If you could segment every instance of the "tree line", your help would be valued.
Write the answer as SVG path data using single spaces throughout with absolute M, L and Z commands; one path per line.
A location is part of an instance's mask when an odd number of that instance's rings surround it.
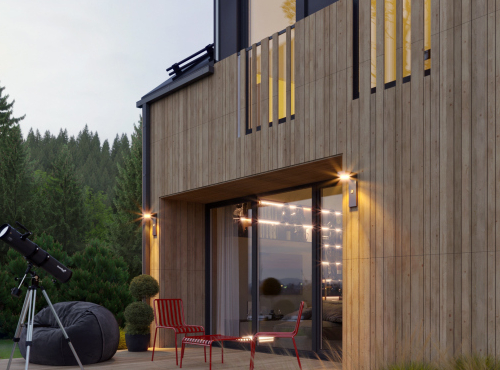
M 140 221 L 142 189 L 142 119 L 136 124 L 130 142 L 127 135 L 116 136 L 111 146 L 107 139 L 102 144 L 97 132 L 91 132 L 86 125 L 77 136 L 68 136 L 67 130 L 61 130 L 56 136 L 47 130 L 42 137 L 39 131 L 30 130 L 24 140 L 19 123 L 24 117 L 13 117 L 13 101 L 4 93 L 5 87 L 0 86 L 0 224 L 8 223 L 17 229 L 16 220 L 35 233 L 33 240 L 45 244 L 41 246 L 70 267 L 78 270 L 70 282 L 60 288 L 72 287 L 67 295 L 59 294 L 55 302 L 62 300 L 87 300 L 102 304 L 113 312 L 120 319 L 123 309 L 130 299 L 128 293 L 124 296 L 129 280 L 141 273 L 141 226 Z M 0 335 L 12 332 L 13 316 L 19 302 L 12 302 L 8 281 L 14 286 L 14 276 L 23 272 L 26 264 L 20 255 L 1 241 L 0 246 L 0 313 Z M 121 287 L 112 289 L 105 289 L 110 280 Z M 81 264 L 98 273 L 84 272 Z M 116 272 L 111 276 L 106 270 Z M 107 305 L 103 304 L 106 293 Z

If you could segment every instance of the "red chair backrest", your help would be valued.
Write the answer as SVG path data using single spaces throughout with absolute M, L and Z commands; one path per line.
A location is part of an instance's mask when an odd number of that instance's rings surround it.
M 300 305 L 299 311 L 298 312 L 298 316 L 296 324 L 295 329 L 293 332 L 293 336 L 297 335 L 300 323 L 303 310 L 303 308 L 305 303 L 303 300 Z
M 175 327 L 186 326 L 185 321 L 183 307 L 183 303 L 182 299 L 154 299 L 154 306 L 155 324 L 158 326 L 171 327 Z

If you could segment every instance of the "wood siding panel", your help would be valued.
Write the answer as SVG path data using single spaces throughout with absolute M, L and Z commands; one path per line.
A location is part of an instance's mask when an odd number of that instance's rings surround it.
M 412 80 L 402 84 L 401 18 L 397 22 L 397 86 L 384 89 L 384 46 L 383 17 L 377 17 L 377 90 L 370 92 L 370 44 L 366 27 L 360 29 L 360 98 L 353 101 L 352 28 L 352 1 L 341 0 L 295 24 L 295 70 L 291 71 L 290 27 L 282 37 L 286 37 L 286 122 L 278 124 L 278 34 L 261 42 L 261 109 L 257 112 L 256 93 L 247 107 L 246 51 L 215 63 L 214 74 L 151 105 L 151 188 L 153 209 L 159 210 L 160 234 L 151 249 L 151 273 L 162 281 L 180 281 L 177 285 L 163 284 L 160 296 L 176 295 L 194 303 L 185 314 L 196 323 L 204 322 L 204 232 L 201 227 L 194 232 L 181 225 L 194 221 L 204 223 L 204 205 L 171 200 L 169 196 L 190 195 L 189 191 L 236 180 L 335 155 L 342 155 L 342 169 L 358 174 L 358 208 L 348 208 L 344 186 L 344 246 L 343 348 L 345 369 L 375 369 L 384 363 L 408 360 L 434 360 L 463 353 L 500 354 L 500 268 L 500 196 L 500 18 L 498 0 L 432 1 L 432 67 L 430 76 L 424 76 L 422 55 L 423 43 L 423 0 L 412 1 Z M 369 3 L 360 2 L 360 25 L 369 25 Z M 246 134 L 247 108 L 252 111 L 252 133 Z M 172 345 L 171 334 L 159 334 L 162 345 Z M 291 120 L 291 93 L 295 93 L 295 120 Z M 273 88 L 273 107 L 269 107 L 269 82 Z M 377 14 L 384 14 L 384 1 L 377 2 Z M 247 81 L 256 91 L 256 72 Z M 257 113 L 261 117 L 262 130 L 256 131 Z M 402 17 L 402 3 L 397 4 L 397 16 Z M 294 92 L 289 80 L 295 71 Z M 272 126 L 266 125 L 272 109 Z M 198 250 L 194 262 L 187 258 Z M 269 42 L 274 52 L 269 56 Z

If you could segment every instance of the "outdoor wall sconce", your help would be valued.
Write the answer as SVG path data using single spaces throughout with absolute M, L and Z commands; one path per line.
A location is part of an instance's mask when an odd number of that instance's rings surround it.
M 155 238 L 157 235 L 157 215 L 156 213 L 152 214 L 147 213 L 143 215 L 144 220 L 145 219 L 150 219 L 152 223 L 152 233 Z
M 358 207 L 357 206 L 358 201 L 357 196 L 357 190 L 358 184 L 357 177 L 355 174 L 344 172 L 339 172 L 338 174 L 340 181 L 347 182 L 348 186 L 349 200 L 349 207 L 352 208 Z

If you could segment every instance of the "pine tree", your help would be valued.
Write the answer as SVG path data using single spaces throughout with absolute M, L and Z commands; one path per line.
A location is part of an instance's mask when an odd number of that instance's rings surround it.
M 10 104 L 8 101 L 9 95 L 2 96 L 4 92 L 5 87 L 0 86 L 0 136 L 7 129 L 14 125 L 18 123 L 25 118 L 25 114 L 21 117 L 15 118 L 13 116 L 13 108 L 15 101 L 14 99 Z
M 85 240 L 97 239 L 108 243 L 110 239 L 110 229 L 113 221 L 112 216 L 112 211 L 111 207 L 107 205 L 109 202 L 106 195 L 102 192 L 94 192 L 91 187 L 86 186 L 84 190 L 85 202 L 85 209 L 87 222 L 87 226 L 85 234 Z
M 19 125 L 15 125 L 4 130 L 0 137 L 0 219 L 13 224 L 17 221 L 23 222 L 27 214 L 31 199 L 31 187 L 33 180 L 31 174 L 31 167 L 29 163 L 29 155 L 23 143 L 21 131 Z
M 9 127 L 4 127 L 0 135 L 0 223 L 8 223 L 17 228 L 15 221 L 20 222 L 30 228 L 37 229 L 39 217 L 38 212 L 40 204 L 37 203 L 37 182 L 33 175 L 33 167 L 29 160 L 29 151 L 23 143 L 21 129 L 17 123 Z M 0 264 L 5 262 L 5 255 L 7 247 L 4 243 L 0 243 Z
M 47 232 L 53 236 L 60 243 L 70 255 L 83 247 L 86 225 L 83 190 L 75 172 L 72 156 L 65 144 L 61 150 L 53 166 L 52 172 L 47 181 L 47 197 L 49 205 L 47 211 L 46 218 L 49 223 L 47 226 Z
M 117 253 L 122 256 L 129 267 L 130 279 L 141 273 L 141 257 L 142 243 L 140 215 L 141 215 L 142 193 L 142 119 L 140 119 L 139 124 L 134 126 L 134 132 L 132 135 L 132 144 L 129 155 L 124 160 L 124 165 L 118 167 L 119 173 L 116 182 L 114 204 L 116 208 L 115 220 L 113 224 L 112 235 L 113 247 Z
M 123 313 L 125 308 L 132 300 L 128 287 L 128 274 L 126 270 L 126 264 L 121 256 L 114 254 L 106 244 L 98 240 L 91 240 L 83 251 L 77 252 L 72 258 L 74 267 L 72 279 L 65 286 L 63 294 L 66 301 L 86 301 L 96 303 L 102 305 L 114 314 L 119 324 L 123 326 L 124 320 Z

